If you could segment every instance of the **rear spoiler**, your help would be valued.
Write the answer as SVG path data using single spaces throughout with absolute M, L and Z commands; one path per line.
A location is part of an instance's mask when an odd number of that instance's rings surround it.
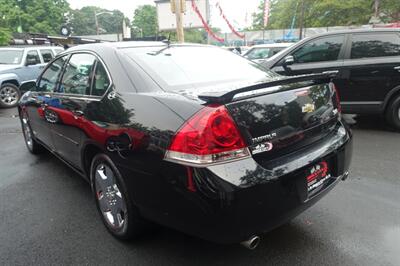
M 284 78 L 270 81 L 249 86 L 229 91 L 203 93 L 199 95 L 198 94 L 198 98 L 208 103 L 218 103 L 223 104 L 228 103 L 232 101 L 235 95 L 246 92 L 255 91 L 253 90 L 263 89 L 276 86 L 289 84 L 298 82 L 324 80 L 330 81 L 330 80 L 338 75 L 338 71 L 327 71 L 321 73 L 304 75 L 294 76 L 289 77 L 285 76 Z

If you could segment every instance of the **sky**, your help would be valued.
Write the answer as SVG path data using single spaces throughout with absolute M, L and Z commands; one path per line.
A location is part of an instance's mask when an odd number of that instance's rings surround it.
M 256 11 L 261 0 L 210 0 L 211 12 L 211 24 L 215 27 L 221 28 L 223 32 L 230 32 L 228 27 L 215 8 L 215 4 L 219 2 L 224 11 L 225 15 L 236 28 L 243 28 L 251 25 L 252 19 L 252 13 Z M 117 9 L 123 12 L 128 18 L 132 20 L 134 11 L 138 6 L 148 4 L 155 5 L 153 0 L 67 0 L 70 4 L 71 7 L 75 9 L 90 5 L 99 7 L 110 10 Z M 247 15 L 247 23 L 246 20 L 246 13 Z

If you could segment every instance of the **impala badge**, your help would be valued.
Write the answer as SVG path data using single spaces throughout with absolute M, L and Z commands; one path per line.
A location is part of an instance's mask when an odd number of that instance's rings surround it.
M 309 103 L 305 104 L 302 108 L 302 112 L 305 113 L 311 113 L 315 111 L 315 105 L 311 103 Z

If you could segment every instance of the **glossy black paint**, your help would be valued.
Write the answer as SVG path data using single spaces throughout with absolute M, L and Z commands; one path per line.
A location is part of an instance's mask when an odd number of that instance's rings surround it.
M 189 118 L 203 107 L 204 102 L 193 94 L 165 92 L 138 66 L 128 64 L 118 54 L 119 46 L 148 44 L 125 44 L 88 45 L 72 48 L 65 54 L 88 53 L 95 54 L 108 70 L 112 81 L 104 96 L 83 96 L 31 90 L 22 96 L 19 111 L 27 113 L 36 139 L 87 179 L 91 160 L 97 152 L 106 153 L 117 166 L 122 175 L 134 204 L 144 218 L 202 238 L 222 243 L 239 242 L 252 235 L 268 231 L 292 218 L 313 204 L 330 190 L 347 174 L 352 152 L 352 133 L 342 121 L 340 114 L 332 113 L 336 107 L 332 101 L 334 93 L 327 84 L 314 81 L 281 85 L 291 87 L 286 92 L 240 100 L 235 100 L 226 106 L 237 123 L 249 146 L 256 144 L 253 139 L 275 130 L 278 136 L 271 142 L 281 149 L 272 156 L 261 154 L 237 161 L 201 168 L 195 168 L 165 161 L 164 156 L 174 134 Z M 323 160 L 329 160 L 332 176 L 315 195 L 308 195 L 305 170 Z M 318 113 L 308 116 L 301 112 L 302 105 L 315 100 Z M 195 190 L 188 188 L 188 173 L 193 175 Z M 309 96 L 301 98 L 296 92 L 310 90 Z M 161 48 L 164 44 L 152 44 Z M 293 128 L 287 131 L 289 125 Z
M 282 75 L 294 75 L 316 73 L 338 70 L 338 76 L 333 80 L 339 90 L 343 111 L 345 113 L 368 114 L 381 114 L 386 111 L 389 103 L 395 97 L 399 95 L 400 89 L 400 72 L 395 68 L 400 66 L 400 55 L 396 56 L 363 58 L 355 59 L 351 59 L 351 50 L 353 38 L 361 34 L 370 34 L 375 35 L 379 39 L 380 34 L 392 33 L 400 36 L 400 31 L 396 29 L 369 29 L 365 30 L 358 30 L 338 31 L 322 34 L 307 38 L 297 43 L 278 55 L 263 63 L 264 66 Z M 333 36 L 344 36 L 344 41 L 337 59 L 332 61 L 307 63 L 296 63 L 292 65 L 285 66 L 282 62 L 284 58 L 292 54 L 305 45 L 316 40 Z

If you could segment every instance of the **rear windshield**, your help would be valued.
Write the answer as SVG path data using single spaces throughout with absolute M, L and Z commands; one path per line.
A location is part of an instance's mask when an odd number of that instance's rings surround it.
M 172 46 L 170 47 L 148 47 L 126 48 L 122 49 L 123 55 L 138 63 L 145 71 L 163 87 L 169 90 L 179 89 L 183 87 L 198 87 L 239 81 L 254 82 L 260 82 L 277 75 L 265 69 L 259 65 L 229 51 L 214 47 L 188 46 Z
M 1 49 L 0 52 L 0 64 L 20 64 L 22 59 L 23 51 L 21 50 L 5 49 Z

